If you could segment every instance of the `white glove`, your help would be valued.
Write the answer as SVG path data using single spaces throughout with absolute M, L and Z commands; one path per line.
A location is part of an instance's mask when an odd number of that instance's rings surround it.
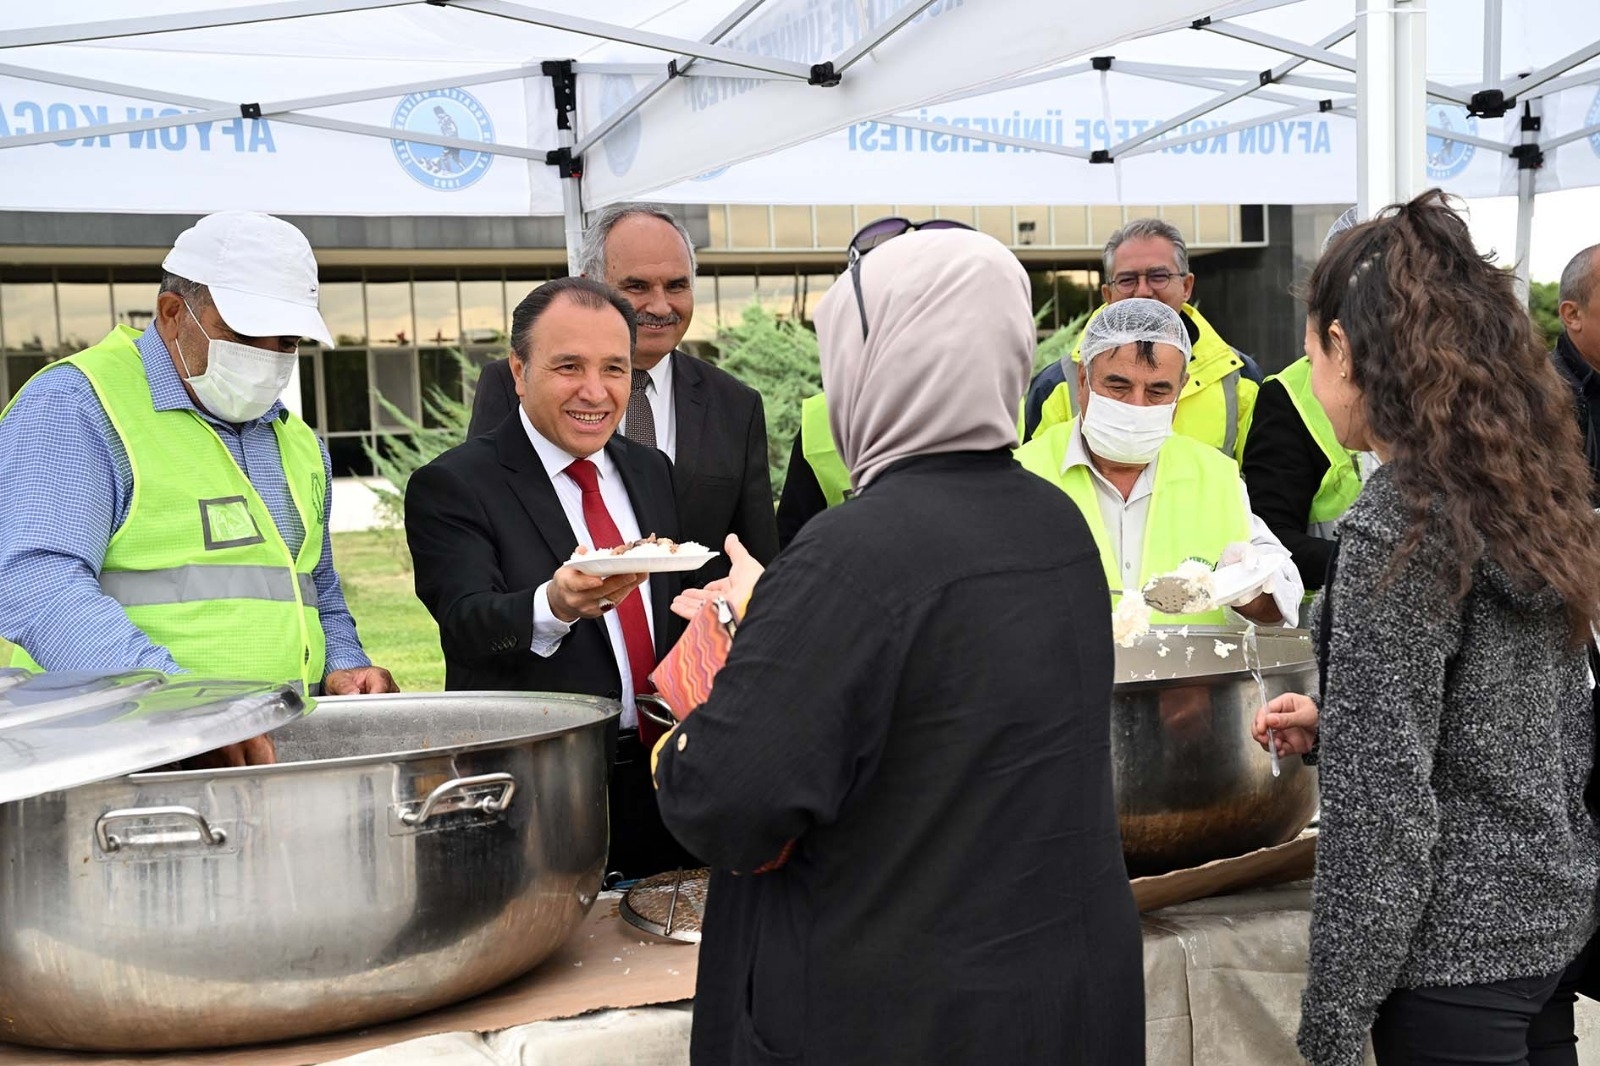
M 1258 573 L 1265 569 L 1265 574 L 1245 589 L 1235 598 L 1228 600 L 1224 605 L 1236 608 L 1246 606 L 1262 595 L 1271 595 L 1275 590 L 1278 571 L 1288 555 L 1274 551 L 1263 552 L 1250 542 L 1234 542 L 1224 548 L 1219 559 L 1218 568 L 1236 566 L 1248 571 Z

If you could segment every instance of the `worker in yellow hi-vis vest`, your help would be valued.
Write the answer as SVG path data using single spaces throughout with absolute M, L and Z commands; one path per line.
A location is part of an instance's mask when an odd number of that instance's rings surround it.
M 310 693 L 385 692 L 396 687 L 388 671 L 372 665 L 359 642 L 332 560 L 328 523 L 331 463 L 313 431 L 278 400 L 295 366 L 302 336 L 333 344 L 319 313 L 317 263 L 303 234 L 284 221 L 254 212 L 225 212 L 204 218 L 180 235 L 166 260 L 153 323 L 142 334 L 120 325 L 96 345 L 47 367 L 24 386 L 0 415 L 0 484 L 7 486 L 0 527 L 0 636 L 10 643 L 0 664 L 31 669 L 116 672 L 139 668 L 220 678 L 292 683 Z M 230 762 L 271 760 L 271 746 L 248 742 L 223 755 Z
M 1262 560 L 1260 580 L 1223 608 L 1182 616 L 1153 615 L 1153 621 L 1172 624 L 1224 624 L 1228 607 L 1254 623 L 1295 625 L 1303 586 L 1288 552 L 1253 514 L 1236 462 L 1216 449 L 1174 432 L 1173 417 L 1192 355 L 1186 330 L 1176 311 L 1158 301 L 1136 298 L 1112 304 L 1085 327 L 1078 390 L 1085 401 L 1082 416 L 1048 427 L 1016 452 L 1020 464 L 1062 488 L 1078 505 L 1094 534 L 1109 585 L 1114 590 L 1140 589 L 1153 577 L 1170 572 L 1189 559 L 1211 567 L 1235 561 Z
M 1174 225 L 1158 218 L 1132 220 L 1112 235 L 1104 248 L 1103 308 L 1132 297 L 1158 300 L 1181 315 L 1193 355 L 1183 389 L 1176 406 L 1173 431 L 1210 446 L 1236 460 L 1241 457 L 1261 376 L 1253 361 L 1228 345 L 1192 303 L 1195 284 L 1183 235 Z M 1041 370 L 1034 378 L 1023 404 L 1019 425 L 1023 441 L 1076 416 L 1080 409 L 1074 365 L 1081 360 L 1081 348 L 1070 356 Z
M 1305 615 L 1314 592 L 1322 588 L 1334 549 L 1337 525 L 1358 496 L 1378 460 L 1370 453 L 1354 452 L 1341 446 L 1327 415 L 1311 389 L 1309 360 L 1303 357 L 1271 377 L 1261 386 L 1241 467 L 1258 514 L 1292 554 L 1308 593 L 1301 613 Z M 1323 251 L 1359 221 L 1354 207 L 1339 216 L 1325 237 Z

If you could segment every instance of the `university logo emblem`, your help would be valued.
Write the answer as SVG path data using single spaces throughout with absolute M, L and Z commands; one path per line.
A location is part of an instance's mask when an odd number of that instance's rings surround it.
M 397 106 L 391 125 L 397 130 L 492 144 L 494 140 L 493 125 L 486 110 L 475 97 L 461 89 L 441 89 L 407 95 Z M 494 158 L 492 154 L 461 147 L 445 147 L 397 139 L 391 141 L 397 160 L 406 173 L 421 184 L 439 191 L 455 191 L 472 185 L 486 173 Z
M 1427 108 L 1427 123 L 1430 129 L 1426 141 L 1426 169 L 1429 180 L 1444 181 L 1455 177 L 1462 173 L 1472 161 L 1476 151 L 1476 145 L 1451 139 L 1448 134 L 1452 132 L 1475 136 L 1478 132 L 1478 120 L 1460 106 L 1435 103 Z
M 621 177 L 631 169 L 641 141 L 642 129 L 639 114 L 635 112 L 609 132 L 601 141 L 609 168 L 615 176 Z M 600 109 L 603 116 L 607 117 L 619 110 L 631 100 L 637 90 L 633 78 L 623 75 L 605 75 L 602 80 L 600 96 Z

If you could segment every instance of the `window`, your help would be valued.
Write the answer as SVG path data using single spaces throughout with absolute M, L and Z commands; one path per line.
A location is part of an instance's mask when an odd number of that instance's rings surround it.
M 457 285 L 454 279 L 438 281 L 415 281 L 413 287 L 418 343 L 434 345 L 456 345 L 460 339 L 460 321 Z
M 736 248 L 765 249 L 772 246 L 767 206 L 743 205 L 730 205 L 728 209 L 731 246 Z
M 108 271 L 101 270 L 62 272 L 56 288 L 61 332 L 59 347 L 63 354 L 69 354 L 89 347 L 103 339 L 110 330 L 114 322 Z
M 319 310 L 338 348 L 365 346 L 367 337 L 365 319 L 364 285 L 358 281 L 322 282 L 319 293 Z
M 845 250 L 856 231 L 853 210 L 847 206 L 819 206 L 815 208 L 816 224 L 816 239 L 818 248 Z
M 428 407 L 435 401 L 437 391 L 450 399 L 460 401 L 463 397 L 462 368 L 452 350 L 431 348 L 419 351 L 419 374 L 424 406 L 422 422 L 428 428 L 440 428 L 443 423 Z
M 54 285 L 49 280 L 37 282 L 32 281 L 0 283 L 0 326 L 4 331 L 3 340 L 6 348 L 13 351 L 39 352 L 56 350 L 58 343 Z
M 403 429 L 405 424 L 380 401 L 380 397 L 410 419 L 417 420 L 421 417 L 417 381 L 417 352 L 413 349 L 375 349 L 371 353 L 371 361 L 374 393 L 373 400 L 374 418 L 378 429 Z
M 810 207 L 800 206 L 774 206 L 773 211 L 773 242 L 775 247 L 790 249 L 810 249 L 815 244 Z
M 336 351 L 322 353 L 327 419 L 325 433 L 335 433 L 370 430 L 369 381 L 367 353 L 366 349 L 341 349 Z
M 499 345 L 507 342 L 506 284 L 502 279 L 490 280 L 462 280 L 459 285 L 463 342 L 474 345 Z
M 111 286 L 113 312 L 116 324 L 123 325 L 142 332 L 154 322 L 159 286 L 158 282 L 138 282 L 116 281 Z
M 415 343 L 415 333 L 412 321 L 411 286 L 409 281 L 368 281 L 366 288 L 368 323 L 368 336 L 373 345 L 406 346 Z

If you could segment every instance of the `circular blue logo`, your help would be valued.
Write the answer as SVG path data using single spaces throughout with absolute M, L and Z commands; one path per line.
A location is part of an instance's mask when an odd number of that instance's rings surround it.
M 1454 132 L 1470 135 L 1478 134 L 1478 119 L 1468 114 L 1464 107 L 1435 103 L 1427 108 L 1426 170 L 1430 180 L 1441 181 L 1456 177 L 1471 163 L 1476 151 L 1476 145 L 1451 139 L 1448 134 Z
M 1597 89 L 1595 98 L 1586 116 L 1586 125 L 1591 126 L 1600 125 L 1600 89 Z M 1600 156 L 1600 132 L 1596 132 L 1587 139 L 1596 156 Z
M 609 131 L 602 141 L 608 165 L 614 176 L 621 177 L 629 171 L 634 162 L 642 136 L 642 125 L 637 111 Z M 600 95 L 600 107 L 603 117 L 608 117 L 618 111 L 632 99 L 636 92 L 634 80 L 627 75 L 605 75 L 602 80 Z
M 477 99 L 463 90 L 453 88 L 416 93 L 405 97 L 396 109 L 391 125 L 397 130 L 493 144 L 493 126 L 487 112 Z M 419 183 L 438 191 L 454 191 L 468 187 L 480 179 L 493 161 L 493 154 L 461 147 L 445 147 L 397 139 L 390 141 L 397 159 L 406 173 Z

